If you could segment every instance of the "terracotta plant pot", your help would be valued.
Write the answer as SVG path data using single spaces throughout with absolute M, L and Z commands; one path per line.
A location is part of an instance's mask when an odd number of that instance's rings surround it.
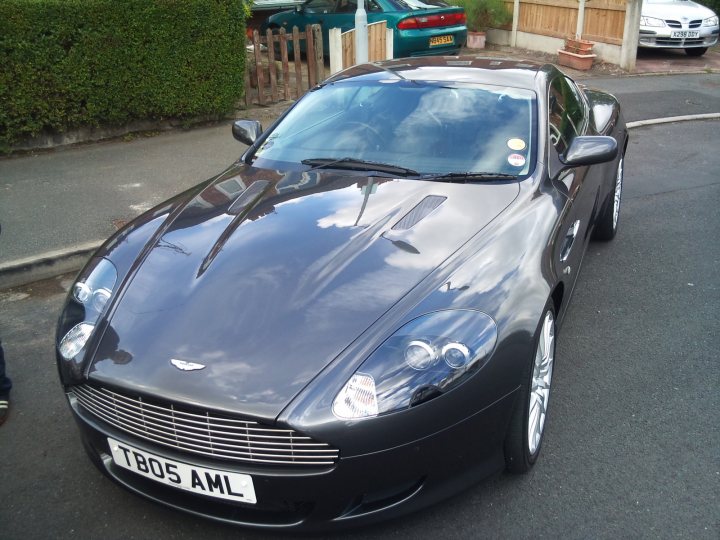
M 573 69 L 585 71 L 591 69 L 593 62 L 597 55 L 595 54 L 579 54 L 564 50 L 558 50 L 558 63 L 563 66 L 569 67 Z
M 591 53 L 594 43 L 586 40 L 569 37 L 565 41 L 565 50 L 577 54 L 585 55 Z
M 485 32 L 474 32 L 468 31 L 467 38 L 467 47 L 471 49 L 485 49 L 486 36 Z

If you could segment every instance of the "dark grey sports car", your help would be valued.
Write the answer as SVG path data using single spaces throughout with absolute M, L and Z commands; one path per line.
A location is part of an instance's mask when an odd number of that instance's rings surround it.
M 418 509 L 451 494 L 504 466 L 512 472 L 526 472 L 538 458 L 548 409 L 557 336 L 590 238 L 610 240 L 617 230 L 627 132 L 618 104 L 610 95 L 581 88 L 553 66 L 474 58 L 440 57 L 361 65 L 340 73 L 311 91 L 265 132 L 257 122 L 236 121 L 232 133 L 250 147 L 228 170 L 142 215 L 109 240 L 84 269 L 70 292 L 57 329 L 57 357 L 61 379 L 90 457 L 106 475 L 132 491 L 172 507 L 225 522 L 257 527 L 312 529 L 374 521 Z

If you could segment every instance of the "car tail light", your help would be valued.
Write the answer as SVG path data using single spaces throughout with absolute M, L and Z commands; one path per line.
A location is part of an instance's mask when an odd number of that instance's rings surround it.
M 464 12 L 456 12 L 458 13 L 437 14 L 422 16 L 416 16 L 407 18 L 402 20 L 397 24 L 397 28 L 401 30 L 416 29 L 431 28 L 448 26 L 463 25 L 466 23 L 466 16 Z

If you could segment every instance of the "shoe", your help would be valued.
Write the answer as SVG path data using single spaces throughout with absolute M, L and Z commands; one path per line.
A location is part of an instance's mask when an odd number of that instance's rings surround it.
M 10 403 L 9 402 L 9 397 L 5 396 L 6 397 L 0 398 L 0 426 L 4 423 L 8 416 Z

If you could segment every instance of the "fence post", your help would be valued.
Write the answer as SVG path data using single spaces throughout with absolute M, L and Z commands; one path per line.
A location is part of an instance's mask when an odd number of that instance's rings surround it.
M 286 32 L 285 28 L 280 28 L 279 35 L 280 43 L 279 41 L 280 48 L 282 67 L 284 90 L 284 100 L 290 100 L 290 79 L 289 70 L 288 47 L 288 35 Z
M 342 60 L 342 47 L 341 28 L 333 28 L 329 30 L 329 44 L 328 42 L 330 61 L 330 71 L 331 75 L 334 74 L 343 69 Z
M 392 28 L 386 28 L 386 59 L 394 59 L 394 33 Z
M 270 96 L 271 101 L 278 101 L 277 86 L 277 77 L 275 59 L 275 52 L 273 31 L 269 27 L 266 31 L 268 65 L 268 71 L 270 82 Z
M 364 2 L 358 2 L 354 20 L 355 24 L 355 64 L 367 63 L 368 59 L 368 28 L 367 14 L 364 8 Z
M 623 38 L 620 55 L 620 67 L 626 70 L 631 71 L 635 69 L 639 34 L 638 30 L 640 22 L 642 0 L 626 0 L 626 5 Z
M 314 45 L 315 65 L 316 72 L 315 77 L 316 83 L 321 83 L 325 78 L 323 40 L 321 25 L 314 24 L 312 27 Z
M 510 44 L 513 48 L 517 46 L 517 35 L 519 22 L 520 6 L 520 0 L 514 0 L 513 7 L 513 14 L 511 36 Z
M 579 0 L 578 13 L 577 17 L 576 30 L 576 36 L 575 34 L 576 39 L 581 39 L 584 29 L 585 4 L 586 0 Z
M 303 86 L 302 66 L 301 62 L 300 39 L 300 33 L 298 27 L 294 25 L 293 30 L 293 61 L 295 68 L 295 78 L 296 82 L 295 89 L 295 98 L 299 99 L 302 95 L 304 91 Z
M 255 67 L 257 84 L 258 96 L 258 101 L 260 105 L 264 105 L 265 102 L 264 97 L 264 80 L 260 50 L 261 41 L 258 30 L 253 30 L 253 41 L 254 49 Z

